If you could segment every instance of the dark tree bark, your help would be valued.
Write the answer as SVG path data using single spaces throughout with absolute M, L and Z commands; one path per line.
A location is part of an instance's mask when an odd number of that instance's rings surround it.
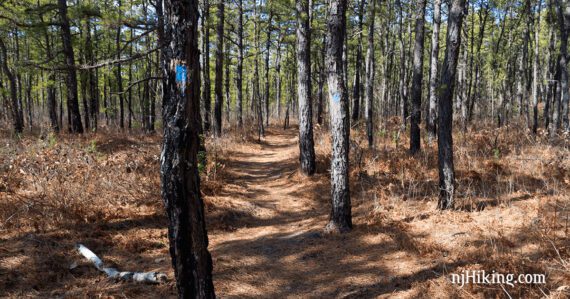
M 200 181 L 197 154 L 200 147 L 199 133 L 201 124 L 200 107 L 200 73 L 198 39 L 198 0 L 164 0 L 165 37 L 171 39 L 165 51 L 165 59 L 162 72 L 165 78 L 165 85 L 163 91 L 163 113 L 164 133 L 161 157 L 161 191 L 170 223 L 168 231 L 171 257 L 178 288 L 179 298 L 215 298 L 212 280 L 212 260 L 207 248 L 208 241 L 205 223 L 204 206 L 200 193 Z
M 22 120 L 23 127 L 25 123 L 24 120 L 23 94 L 22 92 L 23 86 L 22 81 L 22 77 L 20 73 L 21 72 L 13 71 L 16 80 L 17 86 L 17 106 L 18 118 Z M 15 52 L 14 50 L 15 57 L 15 61 L 20 61 L 20 40 L 19 36 L 20 36 L 18 28 L 16 28 L 13 32 L 12 36 L 14 40 L 15 46 Z
M 132 103 L 133 101 L 132 88 L 129 88 L 128 95 L 128 100 L 127 104 L 128 114 L 127 126 L 130 130 L 132 128 L 133 108 Z M 133 82 L 133 68 L 132 64 L 129 64 L 128 69 L 128 78 L 129 82 Z M 131 43 L 130 48 L 130 53 L 129 53 L 132 58 L 133 54 L 133 43 Z M 132 39 L 134 35 L 133 34 L 133 30 L 131 27 L 130 32 L 130 38 Z
M 79 74 L 80 81 L 81 87 L 81 97 L 83 106 L 84 114 L 83 113 L 84 121 L 84 129 L 89 132 L 90 122 L 91 124 L 90 117 L 89 107 L 91 94 L 89 91 L 89 74 L 92 70 L 81 70 Z M 80 37 L 84 42 L 83 46 L 80 50 L 79 55 L 79 59 L 81 64 L 86 64 L 90 63 L 87 52 L 88 47 L 88 42 L 90 42 L 90 38 L 88 32 L 87 25 L 88 21 L 87 20 L 82 24 L 82 28 L 78 31 L 80 32 Z
M 402 129 L 406 128 L 407 119 L 408 115 L 407 98 L 406 91 L 406 52 L 404 38 L 405 35 L 403 29 L 403 14 L 404 8 L 402 5 L 401 0 L 396 0 L 398 4 L 400 13 L 399 18 L 399 36 L 401 57 L 400 58 L 399 83 L 399 97 L 400 105 L 401 125 Z
M 554 105 L 556 96 L 555 97 L 556 84 L 555 77 L 557 66 L 555 51 L 556 38 L 557 36 L 554 29 L 554 17 L 555 15 L 553 5 L 553 0 L 548 0 L 548 11 L 546 15 L 547 22 L 550 26 L 549 27 L 549 36 L 548 59 L 548 89 L 544 112 L 545 122 L 545 128 L 548 132 L 552 124 L 552 119 L 551 115 L 552 111 L 552 106 Z
M 351 208 L 349 185 L 349 133 L 350 125 L 348 96 L 343 67 L 343 47 L 346 31 L 346 18 L 347 0 L 330 0 L 327 27 L 328 40 L 326 58 L 328 77 L 329 106 L 331 118 L 332 148 L 331 171 L 331 195 L 332 204 L 330 218 L 325 230 L 331 232 L 347 232 L 352 229 Z
M 223 52 L 224 30 L 224 9 L 225 5 L 223 0 L 219 0 L 218 5 L 217 20 L 218 18 L 217 31 L 216 59 L 215 74 L 215 93 L 214 116 L 214 135 L 217 137 L 221 137 L 222 131 L 222 116 L 223 94 L 223 72 L 224 56 Z
M 237 97 L 236 102 L 237 124 L 239 128 L 243 128 L 243 118 L 242 114 L 243 108 L 243 71 L 244 51 L 243 38 L 244 40 L 243 17 L 243 0 L 239 0 L 238 3 L 238 55 L 237 74 L 236 79 Z
M 226 121 L 229 125 L 230 121 L 230 116 L 231 110 L 230 105 L 231 101 L 230 92 L 230 65 L 231 61 L 230 54 L 231 50 L 230 43 L 226 43 L 226 56 L 224 68 L 225 68 L 224 84 L 225 96 L 225 105 L 226 103 L 225 114 Z
M 558 0 L 558 15 L 560 30 L 560 51 L 559 62 L 560 84 L 561 98 L 560 102 L 559 117 L 562 124 L 562 128 L 565 132 L 569 130 L 568 108 L 570 96 L 568 90 L 568 65 L 568 36 L 570 29 L 570 4 L 568 0 Z
M 26 109 L 28 120 L 28 125 L 31 132 L 33 129 L 33 104 L 32 95 L 33 77 L 31 73 L 27 73 L 25 79 L 26 77 L 26 90 L 25 88 L 26 96 Z M 26 51 L 26 59 L 29 60 L 30 58 L 30 53 L 29 44 L 27 40 L 25 41 Z
M 91 130 L 96 132 L 98 124 L 99 100 L 98 79 L 97 70 L 88 70 L 88 83 L 90 98 L 89 110 L 90 114 Z M 95 64 L 95 56 L 93 52 L 93 44 L 91 32 L 91 24 L 88 19 L 86 22 L 86 59 L 88 63 Z M 93 29 L 96 30 L 96 25 Z M 94 36 L 97 36 L 96 31 Z
M 538 121 L 539 117 L 538 112 L 538 89 L 539 75 L 538 71 L 539 57 L 539 44 L 540 22 L 540 17 L 542 6 L 542 0 L 538 0 L 537 7 L 537 20 L 534 26 L 534 39 L 535 45 L 534 49 L 533 70 L 532 92 L 533 106 L 533 119 L 532 132 L 536 135 L 538 128 Z
M 371 149 L 373 146 L 373 128 L 374 130 L 373 121 L 373 112 L 374 86 L 375 70 L 374 47 L 374 26 L 376 7 L 376 0 L 370 0 L 369 6 L 368 29 L 368 47 L 366 61 L 366 121 L 368 145 Z
M 466 0 L 453 0 L 449 9 L 448 28 L 446 42 L 446 50 L 441 81 L 439 88 L 439 97 L 438 101 L 439 111 L 438 142 L 439 185 L 440 192 L 438 206 L 439 209 L 449 209 L 454 207 L 455 183 L 455 174 L 453 158 L 453 148 L 452 127 L 453 107 L 452 103 L 455 84 L 455 77 L 461 40 L 461 29 L 463 18 L 467 13 Z
M 275 66 L 275 78 L 276 84 L 275 89 L 275 99 L 277 111 L 277 119 L 279 120 L 281 116 L 281 102 L 282 92 L 281 65 L 281 45 L 282 39 L 283 37 L 281 32 L 280 34 L 279 40 L 278 42 L 276 51 L 277 51 L 276 55 Z
M 351 116 L 353 121 L 357 121 L 360 117 L 361 97 L 362 99 L 361 93 L 362 83 L 361 76 L 362 52 L 363 20 L 364 8 L 365 0 L 360 0 L 358 4 L 358 41 L 355 66 L 355 77 L 353 87 L 353 99 L 352 105 Z
M 298 73 L 297 80 L 297 88 L 299 111 L 299 136 L 300 158 L 301 170 L 306 175 L 312 175 L 315 171 L 315 156 L 313 136 L 312 115 L 311 84 L 311 68 L 310 55 L 311 33 L 309 15 L 309 0 L 296 0 L 297 20 L 297 29 L 296 33 L 297 39 L 297 69 Z
M 267 33 L 265 60 L 265 90 L 264 99 L 265 121 L 265 126 L 268 127 L 269 125 L 269 115 L 270 117 L 269 106 L 270 89 L 269 78 L 269 60 L 270 56 L 271 36 L 272 26 L 271 24 L 273 16 L 271 11 L 268 11 L 269 15 L 267 29 L 266 35 Z M 268 2 L 266 4 L 268 7 Z
M 23 129 L 24 123 L 21 111 L 22 108 L 19 101 L 18 102 L 17 82 L 16 76 L 14 74 L 8 66 L 7 55 L 7 50 L 3 40 L 0 37 L 0 49 L 2 68 L 4 72 L 8 78 L 10 89 L 10 93 L 13 123 L 14 131 L 17 133 L 22 133 Z
M 428 135 L 428 142 L 432 142 L 436 135 L 437 107 L 437 92 L 436 90 L 438 78 L 438 67 L 439 45 L 439 31 L 441 20 L 441 0 L 434 0 L 433 21 L 432 42 L 431 46 L 430 65 L 429 92 L 429 101 L 426 119 L 426 127 Z
M 410 134 L 410 153 L 413 154 L 417 153 L 421 147 L 420 133 L 421 111 L 422 84 L 423 80 L 423 63 L 424 41 L 424 36 L 425 28 L 424 30 L 425 9 L 427 0 L 418 0 L 417 7 L 417 11 L 415 27 L 415 41 L 413 61 L 413 71 L 412 82 L 411 99 L 412 105 L 410 123 L 411 123 Z
M 205 132 L 209 132 L 211 125 L 211 91 L 210 68 L 210 32 L 209 28 L 210 24 L 210 13 L 209 15 L 210 7 L 209 0 L 204 0 L 203 3 L 202 28 L 203 32 L 203 67 L 204 89 L 202 94 L 203 98 L 204 106 L 204 123 L 203 128 Z
M 323 38 L 321 50 L 319 59 L 320 63 L 320 68 L 318 80 L 318 89 L 317 118 L 317 122 L 320 126 L 323 124 L 324 92 L 324 86 L 326 79 L 326 68 L 325 64 L 326 48 L 326 34 L 323 34 Z
M 50 121 L 51 128 L 54 132 L 58 133 L 60 129 L 58 121 L 57 111 L 56 94 L 55 82 L 56 80 L 56 75 L 55 71 L 49 71 L 48 75 L 47 92 L 47 108 Z M 46 51 L 47 60 L 52 60 L 53 56 L 51 44 L 51 38 L 46 27 L 44 30 L 44 35 Z M 39 15 L 42 22 L 44 21 L 43 16 Z
M 71 125 L 69 130 L 74 133 L 83 133 L 83 127 L 79 110 L 78 95 L 78 88 L 74 54 L 69 20 L 67 14 L 67 4 L 66 0 L 58 0 L 58 4 L 61 26 L 61 32 L 63 44 L 63 51 L 67 67 L 67 86 L 68 90 L 67 95 L 67 107 Z
M 116 68 L 117 92 L 119 99 L 120 128 L 124 128 L 124 97 L 123 93 L 122 74 L 122 68 L 121 63 L 118 63 Z M 116 35 L 116 43 L 117 59 L 121 59 L 121 43 L 120 45 L 121 37 L 121 26 L 118 25 Z M 119 18 L 120 20 L 121 13 L 120 8 L 121 4 L 121 0 L 118 0 L 119 14 Z
M 252 108 L 255 108 L 255 113 L 257 114 L 258 132 L 258 141 L 260 141 L 265 135 L 263 116 L 262 101 L 260 93 L 259 65 L 260 41 L 260 31 L 259 24 L 258 7 L 255 1 L 254 3 L 254 12 L 253 16 L 254 22 L 254 43 L 255 47 L 254 64 L 254 79 L 252 91 Z

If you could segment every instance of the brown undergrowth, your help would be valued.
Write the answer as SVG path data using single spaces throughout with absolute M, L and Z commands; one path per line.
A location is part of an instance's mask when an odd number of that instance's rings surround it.
M 322 233 L 330 208 L 329 164 L 330 160 L 330 138 L 325 128 L 315 126 L 317 173 L 308 179 L 297 172 L 298 152 L 296 128 L 284 131 L 280 124 L 269 128 L 266 137 L 259 140 L 253 125 L 226 131 L 225 137 L 217 140 L 206 138 L 207 156 L 200 168 L 217 292 L 221 297 L 391 297 L 408 298 L 565 297 L 570 283 L 570 244 L 568 240 L 569 217 L 570 161 L 567 141 L 540 136 L 535 138 L 520 127 L 495 128 L 486 126 L 455 133 L 455 161 L 458 184 L 457 210 L 440 212 L 435 209 L 437 198 L 437 146 L 423 142 L 421 154 L 410 156 L 407 151 L 407 137 L 393 120 L 378 131 L 374 148 L 369 150 L 360 124 L 351 130 L 351 186 L 355 230 L 347 235 L 326 235 Z M 102 132 L 82 136 L 26 134 L 18 139 L 2 131 L 0 154 L 0 297 L 62 297 L 145 298 L 174 297 L 175 290 L 167 247 L 166 224 L 160 192 L 159 170 L 160 136 L 134 133 Z M 121 269 L 166 272 L 171 279 L 165 285 L 144 285 L 110 281 L 74 252 L 74 244 L 84 243 L 107 262 Z M 461 288 L 449 282 L 449 274 L 476 269 L 506 273 L 546 273 L 546 285 L 467 285 Z

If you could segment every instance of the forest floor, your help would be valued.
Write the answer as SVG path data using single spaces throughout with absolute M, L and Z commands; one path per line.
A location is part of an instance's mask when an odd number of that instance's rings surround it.
M 568 144 L 523 139 L 516 131 L 482 130 L 455 137 L 459 203 L 456 211 L 437 212 L 437 151 L 435 145 L 425 145 L 422 154 L 411 157 L 400 142 L 406 138 L 395 131 L 380 132 L 376 149 L 362 148 L 363 136 L 353 131 L 351 146 L 351 190 L 354 230 L 348 234 L 332 235 L 323 233 L 330 209 L 329 138 L 323 129 L 316 128 L 317 174 L 307 178 L 298 172 L 298 148 L 296 128 L 285 130 L 271 127 L 260 143 L 250 134 L 232 132 L 220 140 L 208 140 L 208 163 L 202 176 L 202 189 L 206 206 L 210 244 L 214 267 L 214 283 L 218 297 L 391 298 L 434 298 L 539 297 L 564 298 L 570 288 L 570 243 L 568 237 L 570 201 L 570 164 Z M 166 221 L 160 196 L 158 168 L 160 136 L 99 133 L 82 136 L 30 136 L 19 139 L 2 134 L 0 158 L 0 297 L 62 297 L 143 298 L 176 297 L 167 247 Z M 74 245 L 82 242 L 111 265 L 123 270 L 166 272 L 170 279 L 166 284 L 150 285 L 110 281 L 75 252 Z M 466 285 L 462 288 L 450 283 L 450 274 L 469 269 L 513 273 L 547 274 L 546 285 Z

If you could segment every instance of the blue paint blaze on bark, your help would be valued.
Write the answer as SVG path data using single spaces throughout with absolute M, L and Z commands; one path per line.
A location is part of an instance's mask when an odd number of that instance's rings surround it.
M 339 103 L 341 98 L 341 94 L 338 92 L 335 93 L 334 92 L 332 98 L 335 103 Z
M 186 84 L 187 78 L 187 67 L 184 65 L 177 65 L 176 68 L 176 77 L 175 79 L 177 84 L 182 91 L 183 92 L 184 92 Z

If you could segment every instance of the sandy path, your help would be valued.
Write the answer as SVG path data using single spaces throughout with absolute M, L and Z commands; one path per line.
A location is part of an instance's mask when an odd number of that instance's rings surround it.
M 410 268 L 428 268 L 432 265 L 423 265 L 409 253 L 398 249 L 397 243 L 389 233 L 392 229 L 359 228 L 358 211 L 355 211 L 355 231 L 345 235 L 325 235 L 321 232 L 328 218 L 329 201 L 328 173 L 321 173 L 312 178 L 303 178 L 296 173 L 298 154 L 297 131 L 271 129 L 258 149 L 232 152 L 228 166 L 229 177 L 217 199 L 232 202 L 233 211 L 228 218 L 233 224 L 232 230 L 210 231 L 210 246 L 214 261 L 214 274 L 217 293 L 222 297 L 262 297 L 271 298 L 294 297 L 374 297 L 389 294 L 399 288 L 398 283 L 408 285 L 422 278 L 411 275 Z

